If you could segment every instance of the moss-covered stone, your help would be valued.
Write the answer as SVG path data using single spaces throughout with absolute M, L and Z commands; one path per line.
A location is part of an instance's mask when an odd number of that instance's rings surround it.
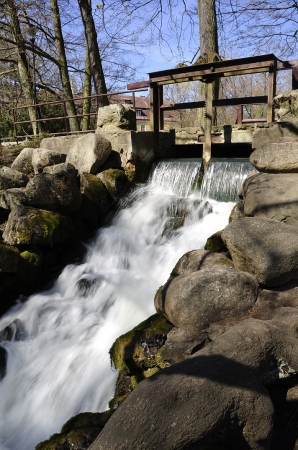
M 113 200 L 109 193 L 104 184 L 100 179 L 100 178 L 95 175 L 87 173 L 83 173 L 80 177 L 81 194 L 84 194 L 99 210 L 102 215 L 106 215 L 108 213 L 111 206 L 113 202 Z
M 78 229 L 70 218 L 54 212 L 28 207 L 21 205 L 16 205 L 10 213 L 3 235 L 3 239 L 10 245 L 30 245 L 51 246 L 74 239 L 79 239 L 79 234 Z
M 115 396 L 110 403 L 110 407 L 116 407 L 121 403 L 140 381 L 147 378 L 168 365 L 162 358 L 161 353 L 161 349 L 165 342 L 167 333 L 172 329 L 173 325 L 160 315 L 155 314 L 128 332 L 117 339 L 110 350 L 111 359 L 115 368 L 119 370 L 119 375 L 116 386 Z
M 117 200 L 124 195 L 127 190 L 129 186 L 129 182 L 127 176 L 123 170 L 115 169 L 109 169 L 104 171 L 103 171 L 98 174 L 97 175 L 104 184 L 111 197 L 115 200 Z
M 43 261 L 43 256 L 41 251 L 35 246 L 29 246 L 28 248 L 20 253 L 20 260 L 17 272 L 18 280 L 23 284 L 27 286 L 32 286 L 40 283 L 40 278 L 42 277 Z
M 19 250 L 15 247 L 10 246 L 6 245 L 0 244 L 0 272 L 6 272 L 11 273 L 16 272 L 19 262 L 20 258 L 20 254 Z
M 216 232 L 216 233 L 209 237 L 206 242 L 204 249 L 209 251 L 212 252 L 227 252 L 227 249 L 224 243 L 221 238 L 221 232 Z
M 47 440 L 40 443 L 35 447 L 35 450 L 84 450 L 88 448 L 95 439 L 110 418 L 114 410 L 110 410 L 102 413 L 81 413 L 73 417 L 63 425 L 61 432 L 53 435 Z

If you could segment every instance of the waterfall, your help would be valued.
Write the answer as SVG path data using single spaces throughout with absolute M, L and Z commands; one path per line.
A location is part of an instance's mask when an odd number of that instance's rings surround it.
M 172 164 L 162 162 L 158 163 L 147 185 L 136 189 L 122 205 L 110 226 L 101 229 L 87 251 L 85 262 L 79 265 L 70 265 L 65 268 L 51 289 L 33 296 L 25 302 L 20 302 L 0 319 L 0 331 L 13 323 L 16 329 L 16 340 L 0 342 L 8 354 L 6 375 L 0 383 L 0 450 L 32 450 L 37 443 L 46 439 L 60 428 L 71 416 L 84 411 L 103 411 L 112 397 L 117 374 L 111 367 L 108 352 L 115 339 L 132 328 L 155 312 L 153 301 L 154 295 L 159 286 L 164 284 L 177 261 L 186 251 L 202 248 L 210 235 L 226 226 L 233 202 L 220 202 L 206 193 L 204 197 L 192 189 L 198 174 L 198 162 L 184 161 Z M 240 188 L 241 181 L 237 179 L 236 191 Z

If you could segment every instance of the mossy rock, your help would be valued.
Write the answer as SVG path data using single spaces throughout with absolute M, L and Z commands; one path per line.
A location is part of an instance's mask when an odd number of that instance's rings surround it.
M 81 413 L 73 417 L 63 425 L 61 432 L 53 435 L 47 440 L 40 443 L 35 447 L 35 450 L 83 450 L 88 448 L 101 431 L 113 413 L 113 410 L 109 410 L 101 413 Z
M 173 325 L 168 322 L 165 318 L 156 314 L 144 321 L 127 333 L 117 338 L 110 350 L 111 359 L 115 368 L 118 369 L 119 373 L 115 391 L 115 396 L 110 403 L 110 407 L 117 407 L 127 396 L 139 382 L 167 366 L 161 355 L 161 350 L 166 340 L 167 333 L 172 329 Z
M 33 286 L 40 283 L 42 277 L 43 265 L 43 255 L 41 251 L 35 246 L 30 246 L 24 250 L 20 254 L 20 260 L 17 272 L 18 280 L 23 284 L 27 286 Z
M 218 253 L 222 252 L 226 252 L 228 251 L 221 237 L 221 232 L 217 232 L 208 238 L 206 243 L 204 249 L 209 251 L 212 252 L 218 252 Z
M 111 196 L 115 200 L 117 200 L 123 196 L 127 190 L 129 186 L 129 182 L 127 176 L 123 170 L 115 169 L 109 169 L 104 171 L 103 171 L 98 174 L 97 175 L 103 183 Z
M 126 164 L 125 168 L 125 172 L 129 182 L 134 183 L 144 183 L 148 180 L 152 165 L 152 162 L 148 163 L 143 161 L 136 160 L 134 161 L 130 161 Z
M 51 246 L 74 239 L 78 239 L 80 236 L 76 224 L 68 217 L 55 212 L 20 205 L 16 205 L 10 213 L 3 236 L 3 238 L 9 245 L 30 245 Z
M 6 272 L 11 273 L 16 272 L 20 259 L 20 253 L 18 249 L 16 247 L 0 244 L 0 272 Z
M 80 176 L 80 186 L 81 194 L 84 194 L 99 210 L 101 214 L 106 215 L 109 211 L 113 202 L 113 200 L 109 193 L 104 184 L 98 176 L 89 173 L 85 173 Z

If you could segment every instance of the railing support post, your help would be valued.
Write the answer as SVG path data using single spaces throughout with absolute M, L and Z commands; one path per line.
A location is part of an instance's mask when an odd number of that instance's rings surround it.
M 273 100 L 276 94 L 276 61 L 272 63 L 272 65 L 269 70 L 268 83 L 268 98 L 267 117 L 267 122 L 269 123 L 274 122 L 274 111 Z

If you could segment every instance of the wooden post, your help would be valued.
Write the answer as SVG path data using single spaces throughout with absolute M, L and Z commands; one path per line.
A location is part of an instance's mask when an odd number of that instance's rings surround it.
M 298 89 L 298 67 L 294 66 L 293 68 L 292 66 L 292 90 Z
M 236 124 L 242 124 L 243 118 L 243 105 L 238 105 L 237 108 L 237 117 Z
M 212 87 L 213 82 L 208 82 L 206 88 L 206 105 L 205 128 L 205 137 L 203 145 L 203 159 L 204 171 L 206 171 L 208 163 L 211 157 L 211 150 L 212 128 L 212 105 L 213 89 L 213 85 Z
M 159 125 L 159 129 L 162 130 L 164 129 L 164 114 L 162 109 L 161 108 L 162 104 L 163 106 L 163 85 L 159 85 L 158 88 L 158 107 Z
M 150 126 L 152 133 L 153 131 L 154 147 L 154 156 L 156 157 L 158 152 L 159 134 L 159 117 L 158 96 L 158 88 L 156 83 L 150 83 Z
M 267 123 L 274 122 L 274 111 L 273 100 L 276 94 L 276 60 L 275 60 L 269 70 L 268 83 L 268 97 L 267 118 Z

